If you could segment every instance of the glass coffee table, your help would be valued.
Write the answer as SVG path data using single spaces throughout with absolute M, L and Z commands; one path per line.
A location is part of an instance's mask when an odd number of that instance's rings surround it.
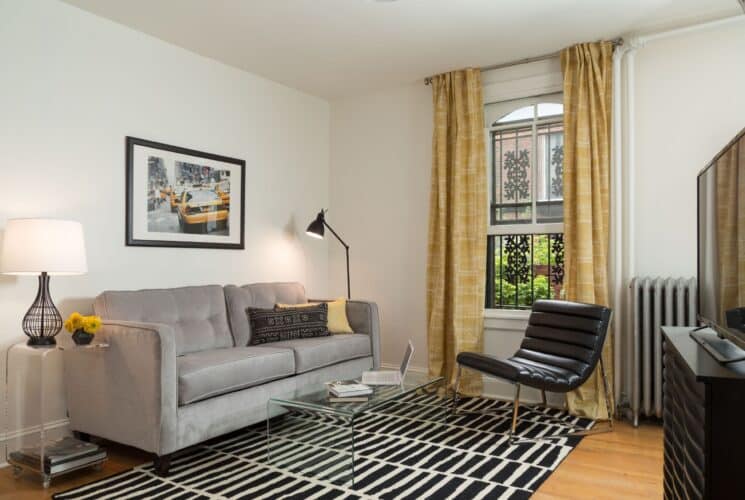
M 408 374 L 401 386 L 372 386 L 373 392 L 366 402 L 330 402 L 326 384 L 318 384 L 301 387 L 283 397 L 273 397 L 268 401 L 267 438 L 267 464 L 292 472 L 342 485 L 353 485 L 355 477 L 355 429 L 365 423 L 366 418 L 374 418 L 373 410 L 383 411 L 388 404 L 406 404 L 405 396 L 420 393 L 436 393 L 444 383 L 444 377 L 432 378 L 417 374 Z

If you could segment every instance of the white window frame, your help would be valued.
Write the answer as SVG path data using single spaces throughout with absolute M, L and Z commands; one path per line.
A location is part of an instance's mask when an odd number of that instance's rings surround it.
M 489 223 L 487 235 L 527 234 L 563 233 L 563 222 L 545 223 L 537 222 L 537 169 L 535 165 L 537 158 L 537 128 L 542 125 L 563 123 L 563 115 L 543 118 L 534 118 L 530 120 L 532 140 L 532 149 L 530 153 L 531 191 L 531 200 L 532 206 L 531 210 L 532 222 L 528 223 L 506 224 L 491 224 L 491 195 L 493 191 L 493 177 L 492 172 L 494 149 L 493 141 L 491 136 L 493 131 L 509 130 L 522 125 L 527 125 L 527 120 L 519 122 L 510 122 L 486 128 L 487 154 L 488 161 L 489 213 Z M 534 116 L 537 111 L 536 107 L 541 102 L 554 102 L 549 100 L 541 100 L 538 98 L 534 104 L 527 104 L 534 107 Z M 516 103 L 515 110 L 526 106 Z M 553 94 L 551 98 L 560 97 L 560 94 Z
M 534 140 L 531 154 L 531 179 L 532 211 L 533 223 L 491 225 L 492 166 L 493 146 L 491 131 L 514 127 L 516 122 L 493 126 L 493 123 L 513 110 L 532 104 L 536 105 L 541 102 L 562 102 L 556 100 L 564 89 L 559 57 L 549 59 L 483 72 L 482 77 L 485 122 L 484 131 L 486 148 L 488 188 L 486 203 L 488 208 L 489 220 L 486 235 L 564 233 L 564 223 L 538 223 L 536 205 L 536 171 L 532 163 L 536 160 L 535 153 L 536 144 Z M 493 309 L 484 308 L 484 317 L 488 319 L 503 320 L 526 319 L 531 311 L 507 308 Z M 545 123 L 557 122 L 556 117 L 531 120 L 534 138 L 537 125 Z M 507 109 L 511 102 L 514 106 L 510 111 L 500 112 L 498 108 Z

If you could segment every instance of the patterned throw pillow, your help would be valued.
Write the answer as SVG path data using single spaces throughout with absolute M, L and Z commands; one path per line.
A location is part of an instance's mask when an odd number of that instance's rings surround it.
M 329 336 L 328 323 L 328 306 L 324 302 L 312 307 L 307 307 L 288 309 L 268 309 L 246 308 L 251 330 L 250 344 L 254 345 L 296 339 Z
M 354 333 L 349 323 L 346 311 L 347 300 L 344 297 L 339 299 L 325 302 L 328 306 L 328 329 L 333 334 Z M 279 303 L 275 304 L 275 308 L 283 309 L 292 308 L 303 308 L 315 306 L 321 302 L 311 302 L 299 304 L 287 304 Z

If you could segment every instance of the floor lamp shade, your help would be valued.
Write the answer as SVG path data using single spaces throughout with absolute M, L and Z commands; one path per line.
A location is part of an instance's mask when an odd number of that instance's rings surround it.
M 320 211 L 317 216 L 308 226 L 306 230 L 307 235 L 321 240 L 324 236 L 325 230 L 324 231 L 325 216 L 323 211 Z
M 24 331 L 29 338 L 28 344 L 35 346 L 47 346 L 55 344 L 54 337 L 62 327 L 62 319 L 51 298 L 49 291 L 49 275 L 74 275 L 87 273 L 87 265 L 83 230 L 80 223 L 73 221 L 50 219 L 12 219 L 7 222 L 0 252 L 0 274 L 38 276 L 39 285 L 36 298 L 24 317 L 22 323 Z
M 347 297 L 351 299 L 350 275 L 349 266 L 349 246 L 327 222 L 325 218 L 326 210 L 321 210 L 316 217 L 308 226 L 306 230 L 306 234 L 311 237 L 323 240 L 326 227 L 345 248 L 346 258 L 347 284 Z

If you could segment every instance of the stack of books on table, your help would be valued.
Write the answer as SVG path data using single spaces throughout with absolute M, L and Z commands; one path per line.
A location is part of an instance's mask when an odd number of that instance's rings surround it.
M 329 398 L 329 402 L 367 402 L 369 397 L 373 392 L 372 388 L 367 385 L 359 383 L 355 381 L 338 381 L 328 384 Z
M 96 444 L 86 442 L 70 437 L 66 437 L 61 439 L 47 443 L 44 449 L 44 473 L 54 475 L 70 470 L 88 466 L 103 462 L 106 458 L 106 451 Z M 9 460 L 13 463 L 39 471 L 41 463 L 41 448 L 37 446 L 14 451 L 9 454 Z

